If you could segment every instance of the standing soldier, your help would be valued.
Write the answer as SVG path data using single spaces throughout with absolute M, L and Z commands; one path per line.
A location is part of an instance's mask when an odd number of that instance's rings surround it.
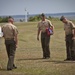
M 41 19 L 42 19 L 38 24 L 38 31 L 37 36 L 37 40 L 39 40 L 39 35 L 41 30 L 41 43 L 43 51 L 43 57 L 44 59 L 49 58 L 50 58 L 50 54 L 49 45 L 50 39 L 50 35 L 46 34 L 49 32 L 47 32 L 48 30 L 46 29 L 51 28 L 52 28 L 53 31 L 54 28 L 50 21 L 46 19 L 45 15 L 42 13 L 41 15 Z M 52 32 L 52 34 L 53 34 L 53 33 Z
M 60 19 L 64 24 L 65 36 L 66 46 L 67 58 L 66 60 L 75 60 L 75 25 L 71 22 L 73 21 L 66 20 L 68 19 L 63 16 L 62 15 Z
M 13 21 L 15 21 L 11 18 L 9 18 L 8 21 L 8 23 L 2 26 L 2 28 L 3 36 L 5 40 L 5 44 L 8 57 L 8 59 L 7 70 L 17 69 L 15 68 L 17 68 L 14 63 L 14 61 L 15 53 L 18 42 L 18 37 L 17 39 L 18 32 L 17 27 L 13 25 Z

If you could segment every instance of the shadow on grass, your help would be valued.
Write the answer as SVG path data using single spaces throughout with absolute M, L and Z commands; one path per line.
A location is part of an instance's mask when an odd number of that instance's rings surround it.
M 6 69 L 2 68 L 1 67 L 0 71 L 8 71 Z
M 29 60 L 42 60 L 44 58 L 28 58 L 24 59 L 18 59 L 18 61 Z
M 28 58 L 24 59 L 20 59 L 16 60 L 19 61 L 32 60 L 44 60 L 41 62 L 52 62 L 56 64 L 62 63 L 60 64 L 64 63 L 62 64 L 67 63 L 75 63 L 75 61 L 70 61 L 58 60 L 54 60 L 50 59 L 52 60 L 48 59 L 38 58 Z
M 75 61 L 66 61 L 62 60 L 64 61 L 56 60 L 47 60 L 42 62 L 52 62 L 56 64 L 60 64 L 58 63 L 62 64 L 63 62 L 63 64 L 68 63 L 75 63 Z

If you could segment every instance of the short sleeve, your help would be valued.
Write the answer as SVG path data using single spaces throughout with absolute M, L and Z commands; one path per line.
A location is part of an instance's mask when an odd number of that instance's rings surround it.
M 15 34 L 18 34 L 18 30 L 16 26 L 15 29 Z
M 51 21 L 48 20 L 48 21 L 51 27 L 52 26 L 53 26 L 51 22 Z
M 70 22 L 70 23 L 72 27 L 72 29 L 75 29 L 75 24 L 72 22 Z
M 14 33 L 14 35 L 17 35 L 18 34 L 18 30 L 16 26 L 13 27 Z

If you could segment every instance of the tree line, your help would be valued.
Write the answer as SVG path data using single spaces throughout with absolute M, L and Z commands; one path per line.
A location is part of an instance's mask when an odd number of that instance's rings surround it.
M 28 19 L 28 22 L 32 22 L 39 21 L 41 20 L 40 15 L 35 15 L 37 16 L 28 17 L 27 21 Z M 8 18 L 13 16 L 9 16 L 7 17 L 0 17 L 0 23 L 4 22 L 8 22 Z M 48 18 L 46 19 L 53 20 L 59 20 L 59 18 L 55 18 L 50 16 L 45 18 Z M 24 22 L 21 20 L 20 18 L 20 22 Z
M 0 23 L 3 23 L 8 22 L 9 17 L 10 18 L 14 18 L 11 16 L 7 16 L 5 17 L 0 17 Z

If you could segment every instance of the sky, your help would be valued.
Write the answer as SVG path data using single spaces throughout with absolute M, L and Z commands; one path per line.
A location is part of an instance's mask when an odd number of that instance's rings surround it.
M 49 13 L 60 13 L 71 12 L 75 12 L 75 0 L 0 0 L 0 13 L 1 17 L 3 15 L 23 15 L 27 12 L 30 14 L 34 14 Z M 26 12 L 25 10 L 26 8 Z

